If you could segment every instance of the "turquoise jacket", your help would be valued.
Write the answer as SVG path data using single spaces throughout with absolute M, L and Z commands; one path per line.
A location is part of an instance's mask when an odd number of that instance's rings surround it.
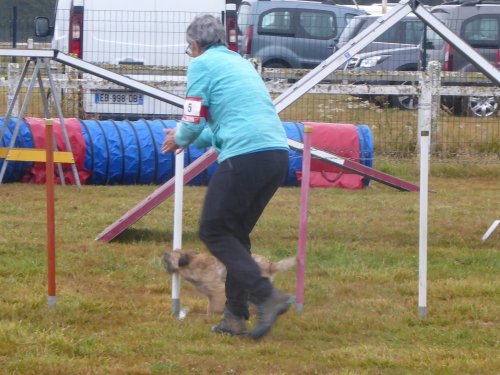
M 213 146 L 217 153 L 219 162 L 235 156 L 266 150 L 288 149 L 286 134 L 280 119 L 277 114 L 271 98 L 262 80 L 251 63 L 224 46 L 215 46 L 210 48 L 201 55 L 191 61 L 187 74 L 187 92 L 183 118 L 174 139 L 178 145 L 184 147 L 193 142 L 198 148 Z M 203 108 L 201 116 L 197 103 L 201 101 Z M 208 123 L 202 113 L 208 109 Z M 195 112 L 189 112 L 194 104 Z M 195 115 L 186 117 L 186 113 Z

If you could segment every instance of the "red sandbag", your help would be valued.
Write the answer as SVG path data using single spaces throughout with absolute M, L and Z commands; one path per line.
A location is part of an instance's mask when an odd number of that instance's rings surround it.
M 66 118 L 64 121 L 76 164 L 80 181 L 82 185 L 86 182 L 90 175 L 84 168 L 85 155 L 86 149 L 86 143 L 82 133 L 79 120 L 75 118 Z M 24 119 L 30 127 L 33 139 L 34 147 L 38 149 L 45 149 L 45 119 L 39 118 L 31 118 L 29 117 Z M 46 178 L 45 173 L 45 163 L 34 163 L 33 167 L 22 177 L 21 182 L 40 183 L 45 183 Z M 66 144 L 59 119 L 53 119 L 53 128 L 57 144 L 58 151 L 67 151 Z M 65 183 L 75 184 L 75 181 L 71 164 L 62 164 Z M 56 177 L 55 181 L 60 184 L 61 178 L 59 175 L 59 169 L 56 165 L 55 169 Z
M 352 160 L 359 163 L 360 159 L 360 144 L 355 124 L 342 124 L 303 122 L 304 126 L 309 126 L 313 128 L 312 135 L 312 146 L 331 153 L 346 159 Z M 311 172 L 310 187 L 338 187 L 352 189 L 361 189 L 364 187 L 363 182 L 363 176 L 358 175 L 341 168 L 317 159 L 311 159 Z M 299 170 L 297 173 L 297 179 L 301 179 L 301 174 Z

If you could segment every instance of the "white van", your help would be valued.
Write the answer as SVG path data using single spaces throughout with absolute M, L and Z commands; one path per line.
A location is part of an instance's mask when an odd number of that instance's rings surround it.
M 184 80 L 184 76 L 172 77 L 171 68 L 180 68 L 188 66 L 189 58 L 185 53 L 186 47 L 185 32 L 187 27 L 196 16 L 202 14 L 211 14 L 221 19 L 227 30 L 229 48 L 237 50 L 237 32 L 235 4 L 227 4 L 225 0 L 58 0 L 56 10 L 54 27 L 49 30 L 53 35 L 52 47 L 63 52 L 72 54 L 88 62 L 114 67 L 127 76 L 146 82 L 163 82 L 173 80 L 178 83 Z M 101 85 L 94 79 L 88 87 L 84 87 L 83 104 L 83 111 L 90 116 L 135 118 L 140 117 L 155 117 L 178 113 L 171 106 L 143 95 L 108 85 L 103 81 Z M 41 16 L 36 22 L 49 22 Z M 172 94 L 183 96 L 181 84 L 181 90 Z

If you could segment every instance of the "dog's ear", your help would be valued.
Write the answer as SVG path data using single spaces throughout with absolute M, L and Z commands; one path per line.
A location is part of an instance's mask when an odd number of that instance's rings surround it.
M 188 254 L 182 254 L 179 259 L 178 261 L 178 265 L 179 267 L 183 267 L 189 265 L 190 261 L 190 258 Z

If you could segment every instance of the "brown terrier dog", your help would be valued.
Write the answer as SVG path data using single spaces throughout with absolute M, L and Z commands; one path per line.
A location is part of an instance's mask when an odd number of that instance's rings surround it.
M 179 272 L 181 276 L 192 284 L 198 292 L 208 298 L 208 303 L 207 314 L 219 313 L 223 312 L 226 299 L 225 292 L 226 267 L 213 256 L 207 253 L 199 253 L 192 251 L 180 251 L 175 251 L 165 252 L 162 258 L 162 262 L 166 271 L 169 273 Z M 296 263 L 296 257 L 291 257 L 275 262 L 273 262 L 260 255 L 252 254 L 253 258 L 261 268 L 262 276 L 272 279 L 277 273 L 286 271 L 292 268 Z

